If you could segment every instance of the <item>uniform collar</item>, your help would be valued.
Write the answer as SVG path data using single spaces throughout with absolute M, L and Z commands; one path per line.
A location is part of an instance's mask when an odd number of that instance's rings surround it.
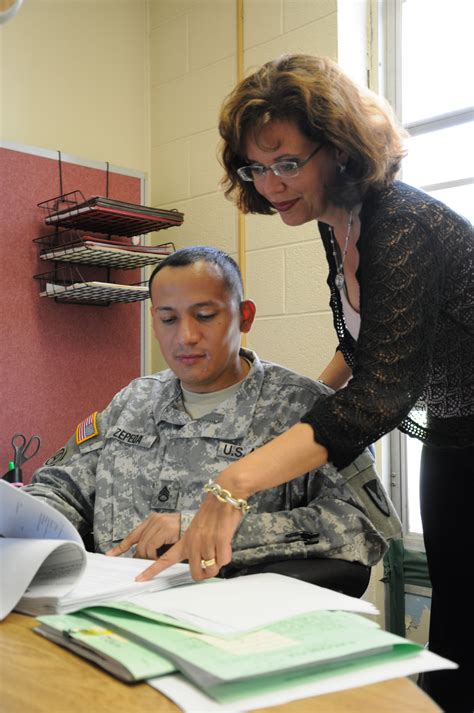
M 163 387 L 159 402 L 154 409 L 154 416 L 158 427 L 160 421 L 183 426 L 178 437 L 213 437 L 234 439 L 243 437 L 247 432 L 252 422 L 257 401 L 263 384 L 264 372 L 262 364 L 254 351 L 241 348 L 240 355 L 246 358 L 251 364 L 251 369 L 236 393 L 213 411 L 194 422 L 184 410 L 181 390 L 179 381 L 170 369 L 161 374 Z

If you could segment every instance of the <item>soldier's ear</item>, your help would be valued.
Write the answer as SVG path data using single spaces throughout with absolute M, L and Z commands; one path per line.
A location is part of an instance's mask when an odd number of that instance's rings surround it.
M 155 318 L 154 320 L 155 314 L 153 306 L 152 304 L 150 307 L 150 313 L 152 324 L 153 333 L 155 337 L 155 339 L 159 339 L 158 338 L 155 325 Z
M 251 329 L 253 322 L 255 318 L 256 311 L 256 307 L 255 303 L 251 300 L 245 300 L 240 303 L 240 331 L 244 333 L 248 333 Z

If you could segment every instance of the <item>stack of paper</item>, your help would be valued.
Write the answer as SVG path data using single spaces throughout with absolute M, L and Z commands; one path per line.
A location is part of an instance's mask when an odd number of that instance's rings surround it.
M 142 559 L 114 558 L 86 552 L 80 535 L 64 516 L 45 502 L 0 479 L 0 621 L 14 608 L 27 614 L 65 613 L 133 594 L 156 590 L 192 582 L 188 565 L 177 564 L 149 582 L 136 582 L 135 578 L 148 564 Z
M 226 705 L 225 710 L 246 710 L 251 707 L 270 705 L 309 695 L 321 684 L 339 687 L 338 682 L 350 680 L 350 685 L 364 685 L 368 676 L 378 676 L 377 680 L 433 668 L 456 667 L 452 663 L 424 651 L 419 645 L 384 631 L 360 613 L 374 613 L 375 609 L 367 602 L 276 574 L 261 574 L 229 580 L 219 580 L 196 586 L 138 595 L 129 600 L 90 608 L 81 613 L 81 619 L 42 617 L 38 631 L 47 637 L 89 658 L 125 680 L 139 680 L 153 667 L 158 671 L 150 683 L 177 702 L 184 710 L 198 699 L 208 701 L 207 710 L 216 705 Z M 180 673 L 163 676 L 163 658 Z
M 188 587 L 182 587 L 173 591 L 156 593 L 142 592 L 124 602 L 111 602 L 110 607 L 145 618 L 219 636 L 236 635 L 256 630 L 293 617 L 318 611 L 349 611 L 373 615 L 378 613 L 377 609 L 369 602 L 292 578 L 276 574 L 266 573 L 226 580 L 214 579 L 198 587 L 194 586 L 191 592 Z
M 417 644 L 383 631 L 364 615 L 377 613 L 368 602 L 276 574 L 262 574 L 228 580 L 213 580 L 200 584 L 191 583 L 188 565 L 175 565 L 147 583 L 134 582 L 135 576 L 146 567 L 142 560 L 86 553 L 78 534 L 62 514 L 23 491 L 0 480 L 0 619 L 15 607 L 26 614 L 57 614 L 40 617 L 39 633 L 89 659 L 127 682 L 146 679 L 186 710 L 220 710 L 246 710 L 383 679 L 438 668 L 453 668 L 457 665 L 423 650 Z M 84 607 L 79 613 L 65 616 Z
M 239 713 L 282 704 L 297 700 L 373 684 L 391 679 L 405 677 L 425 671 L 456 668 L 455 664 L 424 649 L 415 655 L 397 660 L 387 661 L 373 659 L 367 667 L 356 663 L 343 665 L 331 671 L 312 672 L 300 674 L 296 676 L 292 673 L 275 677 L 270 685 L 258 688 L 244 683 L 240 685 L 238 690 L 229 691 L 227 696 L 221 691 L 219 699 L 212 698 L 181 674 L 166 675 L 147 681 L 151 686 L 172 700 L 186 713 L 195 713 L 199 710 L 203 713 Z M 409 710 L 409 702 L 405 710 Z

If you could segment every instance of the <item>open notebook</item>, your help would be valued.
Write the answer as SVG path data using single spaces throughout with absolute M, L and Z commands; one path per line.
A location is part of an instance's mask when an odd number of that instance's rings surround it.
M 155 591 L 192 582 L 188 565 L 176 565 L 148 582 L 135 582 L 133 578 L 147 566 L 147 562 L 139 559 L 108 557 L 104 555 L 86 552 L 81 537 L 69 521 L 59 512 L 43 501 L 4 481 L 0 481 L 0 621 L 13 609 L 34 616 L 41 614 L 66 613 L 114 599 L 118 599 L 147 591 Z

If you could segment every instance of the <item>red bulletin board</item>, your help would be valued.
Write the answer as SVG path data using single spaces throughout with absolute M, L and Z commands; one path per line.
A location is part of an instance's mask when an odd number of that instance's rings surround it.
M 83 165 L 71 158 L 62 160 L 62 191 L 59 176 L 59 162 L 52 152 L 26 148 L 17 150 L 0 147 L 0 294 L 1 316 L 0 343 L 0 476 L 4 473 L 13 457 L 11 438 L 14 433 L 38 434 L 42 441 L 39 453 L 23 466 L 23 480 L 29 483 L 32 473 L 72 435 L 78 422 L 94 411 L 103 409 L 117 391 L 141 373 L 141 303 L 115 304 L 107 307 L 56 303 L 53 298 L 39 297 L 40 283 L 32 276 L 52 269 L 52 263 L 40 260 L 38 246 L 32 239 L 52 232 L 44 223 L 45 213 L 36 204 L 62 194 L 79 189 L 86 198 L 106 195 L 106 165 L 101 169 Z M 142 179 L 137 173 L 111 168 L 108 175 L 109 197 L 141 204 Z M 140 270 L 111 272 L 111 281 L 130 283 L 140 281 Z

